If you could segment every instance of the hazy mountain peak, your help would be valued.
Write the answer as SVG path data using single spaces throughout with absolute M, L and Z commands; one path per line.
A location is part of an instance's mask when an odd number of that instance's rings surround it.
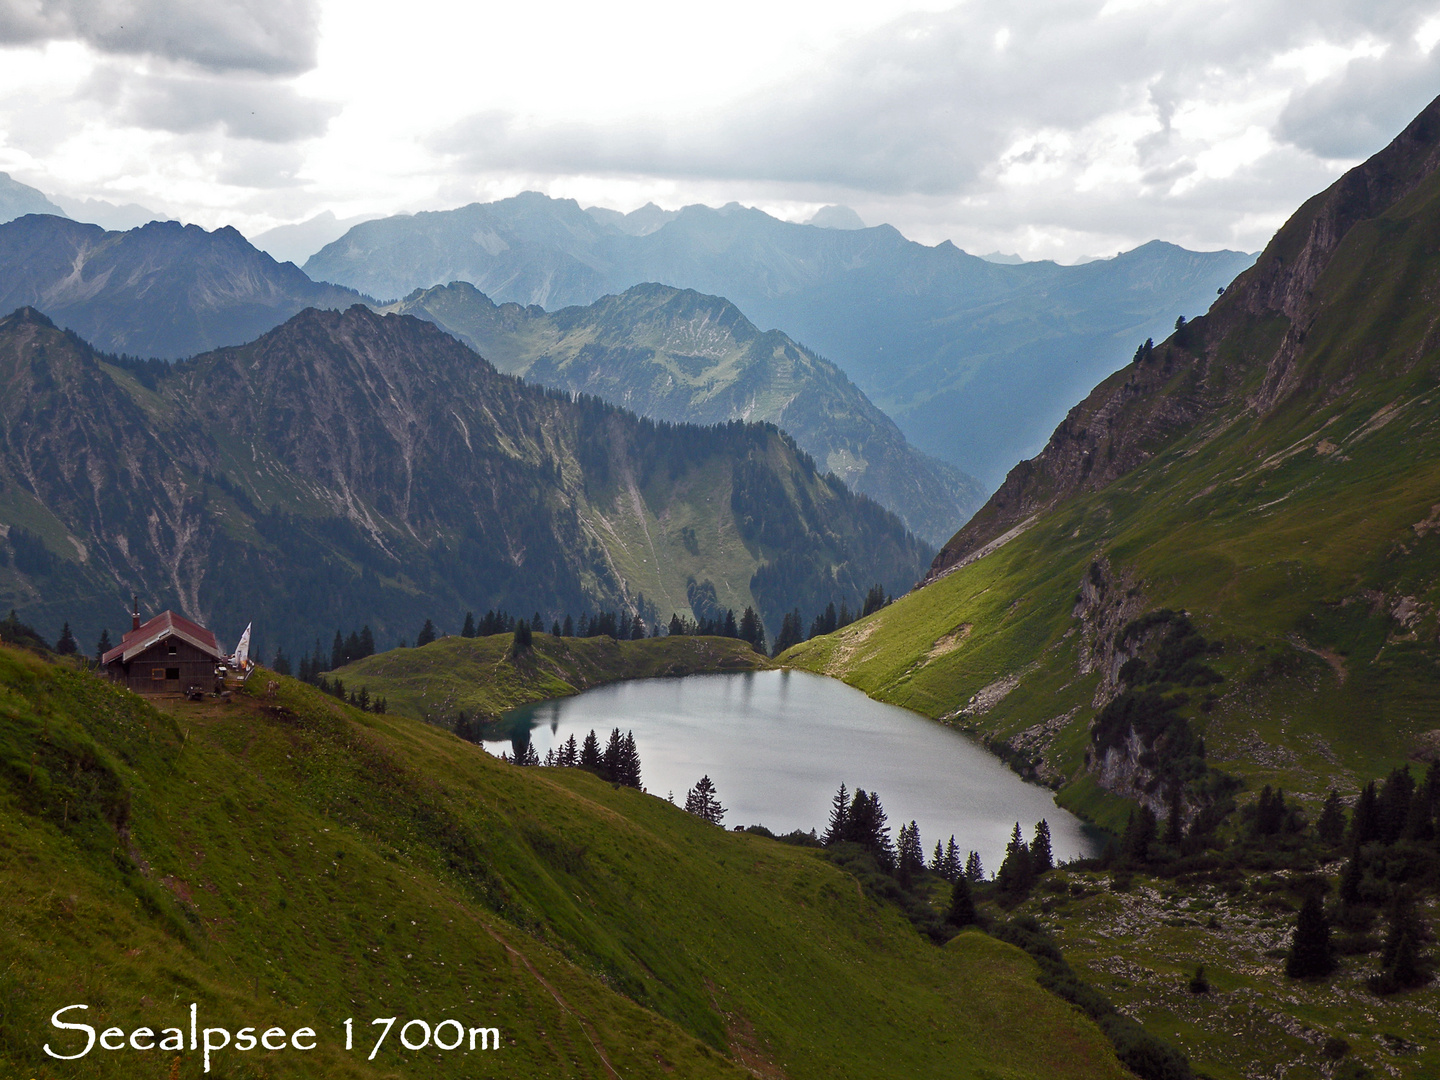
M 990 253 L 977 256 L 988 262 L 1003 265 L 1019 265 L 1028 261 L 1017 254 L 1009 253 L 1003 253 L 997 250 Z
M 816 212 L 806 223 L 815 227 L 843 230 L 857 230 L 867 228 L 866 224 L 856 211 L 845 205 L 827 205 Z
M 40 190 L 15 180 L 8 173 L 0 172 L 0 224 L 25 215 L 38 214 L 66 217 L 66 212 L 49 199 Z
M 104 200 L 91 198 L 79 199 L 57 196 L 54 201 L 60 205 L 68 216 L 75 220 L 96 224 L 109 231 L 125 231 L 139 227 L 153 220 L 159 220 L 169 216 L 134 203 L 118 204 Z

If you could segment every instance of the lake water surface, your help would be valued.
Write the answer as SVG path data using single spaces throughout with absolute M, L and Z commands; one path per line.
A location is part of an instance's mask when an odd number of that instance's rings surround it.
M 763 824 L 777 834 L 795 829 L 825 831 L 832 797 L 840 784 L 878 793 L 893 830 L 913 819 L 917 822 L 928 860 L 937 840 L 955 836 L 962 853 L 977 849 L 989 874 L 998 869 L 1013 826 L 1018 820 L 1028 840 L 1040 818 L 1049 822 L 1055 856 L 1060 859 L 1097 852 L 1096 840 L 1080 820 L 1057 806 L 1048 789 L 1025 782 L 969 737 L 907 710 L 879 703 L 837 680 L 795 671 L 770 671 L 623 682 L 513 711 L 504 718 L 513 731 L 528 728 L 539 757 L 574 735 L 578 744 L 593 727 L 603 747 L 611 729 L 633 730 L 642 765 L 642 783 L 651 792 L 683 804 L 687 790 L 708 773 L 727 812 L 725 826 Z M 493 754 L 513 748 L 509 742 L 486 742 Z

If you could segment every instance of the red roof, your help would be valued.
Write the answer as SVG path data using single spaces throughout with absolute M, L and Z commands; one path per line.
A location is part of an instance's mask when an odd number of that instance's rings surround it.
M 171 611 L 167 610 L 149 620 L 138 628 L 125 633 L 120 644 L 105 653 L 102 658 L 102 664 L 108 664 L 116 660 L 127 663 L 135 656 L 168 637 L 175 636 L 208 653 L 216 660 L 223 658 L 214 633 Z

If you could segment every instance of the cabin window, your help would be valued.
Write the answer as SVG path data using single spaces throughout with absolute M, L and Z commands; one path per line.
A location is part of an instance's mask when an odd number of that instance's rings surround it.
M 165 678 L 168 680 L 174 680 L 178 681 L 180 677 L 180 669 L 176 667 L 165 669 Z
M 168 654 L 171 656 L 176 656 L 178 651 L 177 646 L 174 642 L 170 642 L 168 646 Z
M 152 668 L 151 676 L 152 680 L 163 680 L 166 676 L 166 669 L 157 667 L 158 668 Z

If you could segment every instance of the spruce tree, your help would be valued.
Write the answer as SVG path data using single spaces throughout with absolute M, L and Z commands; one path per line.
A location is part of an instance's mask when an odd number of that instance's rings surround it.
M 972 883 L 979 883 L 985 881 L 985 873 L 980 856 L 977 851 L 971 850 L 967 857 L 964 868 L 964 877 Z
M 925 871 L 925 860 L 917 824 L 913 820 L 907 825 L 901 825 L 897 856 L 897 877 L 903 887 L 908 887 Z
M 953 833 L 947 844 L 944 858 L 943 871 L 944 877 L 952 883 L 964 873 L 965 868 L 960 858 L 959 850 Z
M 685 634 L 685 626 L 678 613 L 673 613 L 668 625 L 668 634 L 672 636 L 677 636 Z
M 832 806 L 828 826 L 822 842 L 827 846 L 849 838 L 849 804 L 846 786 L 842 783 L 832 801 Z
M 552 626 L 550 632 L 551 636 L 557 638 L 562 636 L 561 626 L 558 620 L 552 620 Z
M 946 922 L 955 927 L 964 927 L 978 923 L 978 916 L 975 906 L 969 879 L 963 874 L 955 879 L 952 889 L 950 905 L 946 917 Z
M 1016 822 L 1007 849 L 1005 857 L 997 874 L 996 882 L 1000 892 L 1013 896 L 1022 896 L 1029 891 L 1034 879 L 1034 872 L 1029 849 L 1025 843 L 1018 822 Z
M 595 730 L 592 728 L 585 738 L 582 747 L 579 762 L 579 766 L 598 770 L 601 763 L 601 753 Z
M 367 623 L 360 631 L 359 640 L 360 647 L 359 658 L 367 657 L 374 654 L 375 650 L 375 645 L 373 633 Z
M 462 638 L 474 638 L 476 635 L 476 627 L 473 612 L 467 610 L 461 632 Z
M 1344 838 L 1345 821 L 1342 803 L 1337 791 L 1331 787 L 1316 824 L 1316 829 L 1321 842 L 1332 848 L 1337 847 Z
M 1375 783 L 1371 781 L 1362 790 L 1351 816 L 1348 838 L 1351 848 L 1358 848 L 1379 838 L 1378 797 Z
M 1131 812 L 1120 845 L 1120 856 L 1122 865 L 1133 866 L 1143 865 L 1148 862 L 1150 845 L 1155 840 L 1157 829 L 1157 818 L 1148 806 L 1142 806 L 1137 810 Z
M 329 670 L 333 671 L 338 669 L 344 665 L 344 640 L 340 631 L 337 628 L 332 645 Z
M 97 643 L 96 654 L 96 659 L 97 663 L 102 662 L 104 654 L 110 650 L 113 646 L 107 629 L 102 629 L 100 637 Z
M 600 760 L 600 774 L 603 779 L 613 782 L 619 782 L 619 777 L 623 747 L 623 738 L 618 728 L 613 729 Z
M 511 648 L 512 656 L 517 657 L 527 652 L 532 648 L 533 640 L 531 627 L 525 620 L 521 619 L 516 621 Z
M 1330 938 L 1330 928 L 1323 909 L 1320 894 L 1313 890 L 1306 898 L 1298 914 L 1285 967 L 1286 974 L 1293 978 L 1311 978 L 1322 977 L 1334 970 L 1335 964 Z
M 277 645 L 271 667 L 278 674 L 284 676 L 288 676 L 292 674 L 291 664 L 289 659 L 284 652 L 282 647 Z
M 78 650 L 78 644 L 70 628 L 68 621 L 63 624 L 61 637 L 57 640 L 55 649 L 56 653 L 63 655 L 74 655 Z
M 633 731 L 629 731 L 622 741 L 618 761 L 617 779 L 623 785 L 638 789 L 641 788 L 641 779 L 640 760 L 633 735 Z
M 438 633 L 432 621 L 427 618 L 416 639 L 416 647 L 420 648 L 432 643 L 437 639 Z
M 722 823 L 726 810 L 719 802 L 713 782 L 705 774 L 687 794 L 685 808 L 687 812 L 697 815 L 718 826 Z
M 567 613 L 561 628 L 561 636 L 566 637 L 571 637 L 575 636 L 574 624 L 571 615 Z
M 1031 865 L 1034 875 L 1038 876 L 1053 868 L 1054 864 L 1050 831 L 1047 820 L 1043 819 L 1036 824 L 1034 836 L 1029 848 Z

